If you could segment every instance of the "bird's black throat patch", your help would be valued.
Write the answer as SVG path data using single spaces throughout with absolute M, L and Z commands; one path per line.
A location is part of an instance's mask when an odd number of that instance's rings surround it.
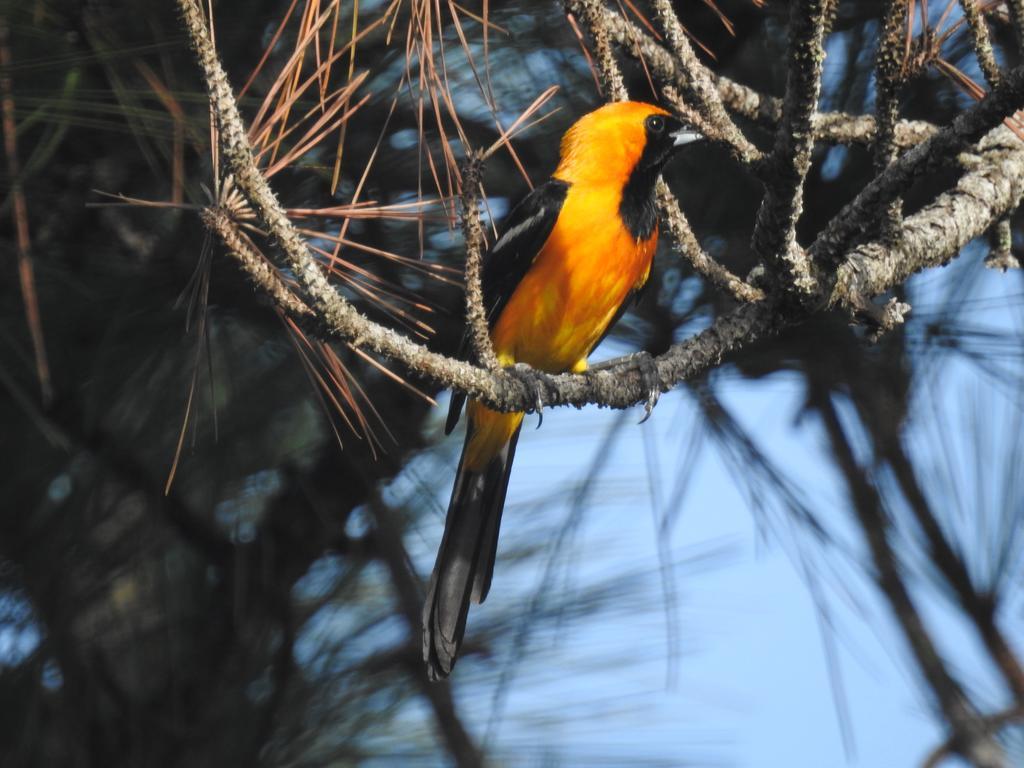
M 654 232 L 657 225 L 657 215 L 655 201 L 655 185 L 664 165 L 672 156 L 675 138 L 671 133 L 684 125 L 677 119 L 667 115 L 660 119 L 659 130 L 652 130 L 651 119 L 647 120 L 645 146 L 640 158 L 630 175 L 623 189 L 619 210 L 620 215 L 631 236 L 637 240 L 647 240 Z
M 619 213 L 627 229 L 636 241 L 647 240 L 653 233 L 657 224 L 657 215 L 655 201 L 655 185 L 661 169 L 660 165 L 644 168 L 642 160 L 634 169 L 623 189 L 619 209 Z

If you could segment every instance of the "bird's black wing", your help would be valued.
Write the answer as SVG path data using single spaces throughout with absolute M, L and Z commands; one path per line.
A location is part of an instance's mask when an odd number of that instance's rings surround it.
M 529 193 L 510 213 L 504 225 L 504 232 L 483 258 L 482 287 L 484 305 L 489 325 L 493 327 L 510 298 L 551 234 L 569 189 L 569 183 L 556 179 L 549 179 Z M 465 400 L 463 394 L 453 394 L 445 427 L 446 434 L 450 433 L 458 422 Z M 468 346 L 464 338 L 463 351 Z
M 555 179 L 550 179 L 535 189 L 513 208 L 504 226 L 504 232 L 487 254 L 483 262 L 482 285 L 484 302 L 489 324 L 494 325 L 511 296 L 551 234 L 569 189 L 569 183 Z

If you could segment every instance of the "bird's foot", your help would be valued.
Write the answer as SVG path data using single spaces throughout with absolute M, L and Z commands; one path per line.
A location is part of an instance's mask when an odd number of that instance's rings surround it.
M 633 359 L 638 368 L 647 396 L 644 406 L 645 414 L 639 423 L 642 424 L 649 419 L 660 397 L 661 391 L 661 382 L 655 358 L 649 353 L 642 350 L 633 354 Z
M 534 400 L 533 408 L 539 417 L 537 428 L 539 429 L 543 421 L 543 398 L 544 388 L 542 383 L 538 377 L 539 371 L 524 363 L 517 363 L 504 369 L 512 377 L 523 383 L 533 396 Z

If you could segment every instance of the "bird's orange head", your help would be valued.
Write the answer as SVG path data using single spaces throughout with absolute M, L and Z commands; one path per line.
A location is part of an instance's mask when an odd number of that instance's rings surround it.
M 582 117 L 565 133 L 561 143 L 560 161 L 553 177 L 571 183 L 617 183 L 625 185 L 635 170 L 649 171 L 655 178 L 675 149 L 704 137 L 658 106 L 641 102 L 618 102 L 605 105 Z

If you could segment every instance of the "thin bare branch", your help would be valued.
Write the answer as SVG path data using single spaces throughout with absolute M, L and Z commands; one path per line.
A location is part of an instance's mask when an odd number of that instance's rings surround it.
M 790 38 L 789 67 L 781 121 L 776 133 L 764 198 L 757 216 L 752 241 L 755 251 L 782 274 L 785 289 L 802 298 L 814 295 L 817 283 L 808 256 L 796 241 L 796 225 L 803 208 L 803 184 L 810 167 L 814 139 L 812 121 L 821 88 L 821 75 L 824 59 L 823 36 L 828 1 L 824 0 L 801 0 L 792 4 L 789 29 Z
M 578 18 L 586 27 L 592 38 L 599 81 L 608 101 L 624 101 L 629 99 L 621 71 L 616 61 L 612 47 L 613 39 L 603 21 L 604 14 L 611 13 L 603 4 L 602 0 L 569 0 L 566 4 L 568 12 Z
M 876 114 L 877 134 L 874 149 L 874 169 L 876 174 L 882 173 L 896 159 L 897 151 L 895 140 L 896 127 L 899 116 L 899 95 L 903 83 L 904 33 L 907 23 L 907 4 L 902 0 L 890 0 L 884 17 L 876 63 Z M 902 213 L 902 198 L 896 197 L 883 206 L 882 233 L 886 239 L 893 241 L 899 230 Z
M 200 216 L 204 224 L 213 232 L 229 250 L 255 285 L 261 289 L 274 303 L 292 317 L 310 319 L 314 317 L 314 313 L 285 283 L 279 271 L 243 237 L 227 212 L 219 207 L 210 207 L 203 210 Z
M 632 57 L 645 61 L 652 75 L 660 82 L 673 84 L 684 90 L 691 76 L 672 54 L 639 27 L 604 8 L 602 20 L 616 44 Z M 713 75 L 721 103 L 730 111 L 765 127 L 775 129 L 782 116 L 782 99 L 766 95 L 721 75 Z M 819 142 L 870 145 L 875 139 L 875 121 L 871 115 L 852 115 L 840 112 L 814 113 L 812 118 L 815 140 Z M 920 143 L 938 130 L 937 126 L 921 120 L 902 120 L 896 126 L 896 143 L 902 149 Z M 733 143 L 732 149 L 737 158 L 742 159 L 744 153 L 739 145 Z M 713 135 L 713 129 L 703 124 L 699 127 Z
M 1012 231 L 1010 217 L 1005 215 L 990 232 L 990 239 L 991 245 L 989 253 L 986 257 L 984 263 L 987 268 L 994 269 L 1004 272 L 1010 269 L 1020 269 L 1022 265 L 1019 259 L 1012 251 Z
M 996 61 L 992 45 L 991 37 L 982 12 L 978 5 L 976 0 L 959 0 L 962 9 L 972 36 L 973 46 L 981 69 L 989 86 L 994 87 L 998 85 L 1000 78 L 1000 69 Z
M 915 179 L 927 170 L 954 157 L 959 150 L 976 141 L 1015 112 L 1024 100 L 1024 67 L 1018 67 L 1006 75 L 999 87 L 972 109 L 960 115 L 952 124 L 911 149 L 863 188 L 856 198 L 838 214 L 818 237 L 810 249 L 817 262 L 827 265 L 842 253 L 853 237 L 866 230 L 882 204 L 905 191 Z
M 671 234 L 678 244 L 683 255 L 695 271 L 714 285 L 730 294 L 739 301 L 759 301 L 764 299 L 764 292 L 741 279 L 716 261 L 702 248 L 691 228 L 674 195 L 663 180 L 659 180 L 657 187 L 657 198 L 659 208 Z
M 479 153 L 471 152 L 469 159 L 463 167 L 462 224 L 466 252 L 465 275 L 465 299 L 468 330 L 477 362 L 485 368 L 494 371 L 500 368 L 490 337 L 488 320 L 483 298 L 482 285 L 482 265 L 484 238 L 480 220 L 479 201 L 480 178 L 482 163 Z
M 853 250 L 839 267 L 829 303 L 856 306 L 860 297 L 875 296 L 904 281 L 917 271 L 947 263 L 971 239 L 984 233 L 992 222 L 1018 205 L 1024 190 L 1020 174 L 1024 173 L 1024 144 L 1007 128 L 999 127 L 979 145 L 975 168 L 959 180 L 955 188 L 937 198 L 935 202 L 903 222 L 897 243 L 890 247 L 881 242 L 868 243 Z
M 741 160 L 747 164 L 761 160 L 761 153 L 740 131 L 730 118 L 723 104 L 715 83 L 715 76 L 696 56 L 669 0 L 653 0 L 654 13 L 679 66 L 674 69 L 682 76 L 679 83 L 685 97 L 689 98 L 707 117 L 712 129 L 708 138 L 723 140 L 733 147 Z

